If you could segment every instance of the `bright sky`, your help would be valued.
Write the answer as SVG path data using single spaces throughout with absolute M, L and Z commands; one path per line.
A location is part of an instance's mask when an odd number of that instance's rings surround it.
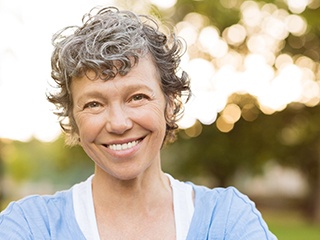
M 80 24 L 82 15 L 96 5 L 107 4 L 112 3 L 112 1 L 93 0 L 89 1 L 81 0 L 59 0 L 51 1 L 31 0 L 27 1 L 21 0 L 0 0 L 0 26 L 1 32 L 0 57 L 0 107 L 1 111 L 0 126 L 0 137 L 21 140 L 27 140 L 32 136 L 45 141 L 53 140 L 60 132 L 60 128 L 56 118 L 52 112 L 53 106 L 46 101 L 45 93 L 49 85 L 50 77 L 50 58 L 52 49 L 51 42 L 52 34 L 67 25 Z
M 44 141 L 50 141 L 56 138 L 61 131 L 56 117 L 52 112 L 53 106 L 46 101 L 45 93 L 49 87 L 50 75 L 50 58 L 52 49 L 51 42 L 51 35 L 65 26 L 81 24 L 82 15 L 97 5 L 112 5 L 117 6 L 117 0 L 57 0 L 53 1 L 31 0 L 27 1 L 23 0 L 0 0 L 0 29 L 1 33 L 0 46 L 0 138 L 6 138 L 24 141 L 29 139 L 33 136 Z M 161 8 L 167 8 L 173 6 L 177 0 L 152 0 L 152 4 L 157 4 Z M 140 1 L 135 8 L 141 8 L 149 2 L 147 0 Z
M 300 101 L 309 105 L 319 103 L 320 88 L 315 75 L 311 70 L 314 64 L 312 60 L 302 56 L 294 61 L 292 56 L 284 54 L 276 57 L 276 48 L 289 33 L 300 35 L 306 31 L 306 24 L 303 19 L 296 15 L 277 9 L 270 4 L 261 8 L 252 1 L 245 2 L 241 7 L 243 25 L 238 24 L 231 26 L 221 33 L 213 27 L 202 27 L 203 18 L 198 14 L 190 14 L 177 27 L 178 33 L 186 39 L 189 47 L 195 45 L 198 50 L 210 54 L 214 60 L 214 64 L 206 60 L 193 56 L 188 52 L 183 59 L 182 68 L 188 69 L 192 80 L 192 88 L 194 96 L 186 107 L 185 116 L 180 125 L 185 128 L 192 126 L 197 118 L 204 124 L 221 123 L 221 119 L 217 119 L 217 113 L 222 111 L 221 116 L 232 125 L 240 118 L 241 110 L 235 105 L 227 105 L 227 99 L 233 92 L 250 93 L 258 98 L 261 109 L 267 113 L 283 109 L 289 103 L 293 101 Z M 44 141 L 51 141 L 61 132 L 56 118 L 52 112 L 53 106 L 46 102 L 45 94 L 50 78 L 51 35 L 64 26 L 81 24 L 82 15 L 96 5 L 108 4 L 112 5 L 113 0 L 58 0 L 52 1 L 30 0 L 0 0 L 0 28 L 1 32 L 0 57 L 0 137 L 25 141 L 32 136 Z M 236 45 L 245 41 L 250 51 L 248 55 L 241 55 L 230 49 L 227 45 Z M 300 1 L 301 5 L 294 5 L 295 1 L 285 0 L 291 7 L 291 11 L 298 13 L 305 9 L 309 1 Z M 163 9 L 172 6 L 176 0 L 149 0 Z M 259 31 L 252 32 L 257 26 L 261 27 Z M 276 66 L 277 72 L 271 67 Z

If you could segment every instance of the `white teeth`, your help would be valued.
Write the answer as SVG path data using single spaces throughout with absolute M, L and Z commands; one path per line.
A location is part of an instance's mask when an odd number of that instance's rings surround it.
M 119 151 L 129 149 L 135 146 L 140 142 L 138 141 L 134 141 L 130 142 L 122 144 L 114 144 L 108 145 L 108 148 L 112 150 Z

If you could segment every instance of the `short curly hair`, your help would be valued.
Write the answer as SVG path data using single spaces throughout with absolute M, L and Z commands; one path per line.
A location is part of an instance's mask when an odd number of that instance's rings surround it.
M 148 16 L 142 15 L 138 15 L 130 11 L 121 11 L 114 7 L 107 7 L 103 8 L 94 8 L 82 18 L 83 26 L 72 26 L 64 28 L 54 35 L 52 41 L 54 48 L 51 59 L 51 64 L 52 70 L 51 75 L 57 85 L 58 91 L 52 91 L 47 94 L 47 99 L 56 106 L 55 114 L 58 115 L 60 125 L 67 136 L 66 141 L 68 145 L 76 145 L 79 141 L 78 129 L 73 114 L 73 104 L 70 86 L 72 79 L 86 75 L 89 71 L 94 72 L 97 77 L 107 80 L 114 78 L 118 74 L 124 76 L 138 63 L 139 59 L 146 54 L 150 54 L 159 73 L 161 81 L 160 85 L 165 96 L 167 105 L 165 113 L 166 125 L 166 135 L 164 141 L 172 142 L 175 138 L 175 132 L 178 127 L 177 120 L 181 117 L 183 110 L 183 106 L 182 95 L 188 99 L 191 93 L 190 88 L 190 82 L 187 73 L 183 71 L 178 76 L 178 69 L 181 57 L 184 52 L 182 41 L 172 33 L 167 35 L 159 30 L 159 26 L 156 21 Z M 169 105 L 174 110 L 169 113 L 167 110 Z

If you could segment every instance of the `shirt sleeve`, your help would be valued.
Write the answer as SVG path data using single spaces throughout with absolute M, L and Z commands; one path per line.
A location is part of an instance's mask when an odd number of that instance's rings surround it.
M 270 232 L 266 223 L 263 219 L 260 212 L 256 208 L 254 203 L 245 195 L 244 195 L 234 188 L 229 188 L 232 193 L 228 198 L 223 200 L 228 204 L 226 219 L 226 226 L 225 239 L 251 240 L 256 239 L 276 240 L 277 238 Z
M 10 203 L 8 207 L 0 214 L 0 239 L 9 240 L 11 239 L 16 240 L 35 240 L 42 239 L 40 240 L 55 239 L 71 239 L 84 240 L 85 238 L 77 223 L 76 218 L 75 220 L 72 198 L 72 191 L 62 191 L 64 192 L 59 192 L 54 195 L 42 196 L 35 195 L 33 196 L 29 196 L 18 201 Z
M 0 215 L 0 239 L 8 239 L 6 240 L 14 239 L 18 240 L 23 239 L 27 240 L 28 239 L 33 239 L 31 233 L 30 229 L 22 210 L 16 202 L 12 202 Z
M 194 185 L 195 193 L 195 212 L 189 229 L 188 240 L 195 239 L 220 240 L 222 239 L 227 240 L 258 240 L 276 240 L 277 238 L 272 234 L 255 205 L 247 196 L 241 193 L 236 189 L 234 187 L 209 189 L 197 186 Z

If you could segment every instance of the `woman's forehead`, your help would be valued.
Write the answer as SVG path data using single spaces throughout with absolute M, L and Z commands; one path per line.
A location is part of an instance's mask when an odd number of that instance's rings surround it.
M 144 88 L 155 89 L 161 88 L 160 76 L 152 60 L 148 58 L 141 58 L 137 65 L 131 68 L 127 74 L 123 76 L 119 74 L 112 78 L 107 80 L 100 76 L 98 72 L 93 71 L 89 71 L 84 75 L 80 77 L 74 77 L 71 82 L 71 91 L 75 94 L 77 94 L 73 91 L 86 90 L 84 88 L 94 88 L 105 87 L 113 85 L 116 85 L 120 88 L 136 89 L 145 86 Z

